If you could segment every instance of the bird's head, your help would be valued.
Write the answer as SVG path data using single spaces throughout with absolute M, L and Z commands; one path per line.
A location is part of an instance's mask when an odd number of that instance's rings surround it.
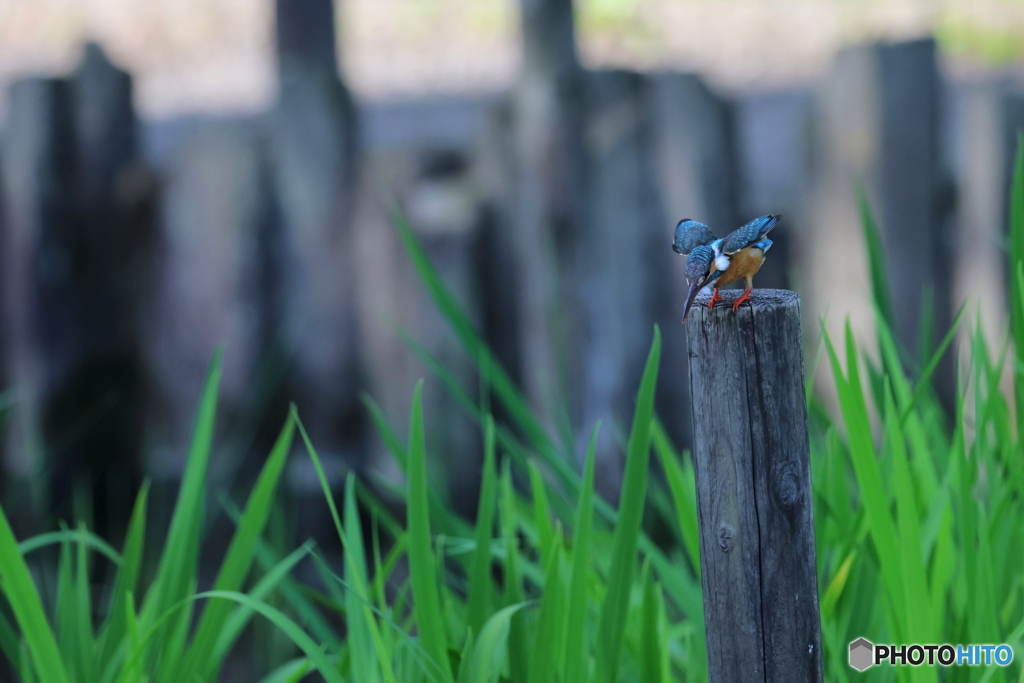
M 685 275 L 689 289 L 685 303 L 683 321 L 685 321 L 697 293 L 714 279 L 715 270 L 715 251 L 710 247 L 703 244 L 694 248 L 690 253 L 686 264 Z

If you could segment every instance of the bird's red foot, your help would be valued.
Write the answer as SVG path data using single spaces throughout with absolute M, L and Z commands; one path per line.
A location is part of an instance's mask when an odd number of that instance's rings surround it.
M 732 307 L 734 311 L 737 311 L 739 307 L 742 303 L 750 298 L 751 289 L 747 289 L 740 297 L 736 299 Z
M 714 304 L 723 298 L 719 296 L 719 291 L 717 288 L 712 290 L 713 292 L 712 296 L 708 303 L 708 307 L 709 309 L 713 308 Z

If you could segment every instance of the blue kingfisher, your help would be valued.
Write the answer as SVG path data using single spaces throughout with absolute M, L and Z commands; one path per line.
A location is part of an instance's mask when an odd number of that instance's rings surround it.
M 677 225 L 674 248 L 677 253 L 686 253 L 681 249 L 689 247 L 689 256 L 686 268 L 686 278 L 690 288 L 685 303 L 683 320 L 685 321 L 697 293 L 705 287 L 713 287 L 713 293 L 708 305 L 710 309 L 720 298 L 718 289 L 744 278 L 746 285 L 745 291 L 733 304 L 734 311 L 749 298 L 752 288 L 752 279 L 761 266 L 772 241 L 766 237 L 768 232 L 777 225 L 779 215 L 767 215 L 752 220 L 723 238 L 716 239 L 707 227 L 693 221 L 682 221 Z

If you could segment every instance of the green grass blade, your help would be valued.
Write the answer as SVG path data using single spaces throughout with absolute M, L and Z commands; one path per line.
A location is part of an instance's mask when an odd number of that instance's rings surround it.
M 314 467 L 328 506 L 338 536 L 343 545 L 347 545 L 346 536 L 330 485 L 317 452 L 310 439 L 298 414 L 296 406 L 292 404 L 291 409 L 292 419 L 295 421 Z
M 521 559 L 517 529 L 516 499 L 513 485 L 510 460 L 505 459 L 502 464 L 502 471 L 499 483 L 500 493 L 500 524 L 505 556 L 504 569 L 505 592 L 504 603 L 506 607 L 523 602 L 524 598 L 520 567 Z M 513 683 L 522 683 L 527 680 L 528 674 L 527 664 L 529 660 L 526 626 L 521 615 L 513 620 L 509 637 L 509 654 L 510 678 Z
M 169 626 L 160 636 L 162 641 L 158 647 L 160 658 L 158 665 L 156 679 L 161 681 L 178 679 L 190 627 L 196 607 L 195 601 L 187 600 L 177 607 L 176 612 L 170 620 Z M 196 590 L 196 584 L 194 580 L 189 588 L 188 594 L 193 595 Z
M 73 559 L 70 540 L 62 542 L 57 572 L 55 622 L 58 640 L 65 663 L 72 673 L 76 673 L 78 662 L 76 620 L 76 596 L 73 587 Z
M 700 578 L 699 531 L 697 512 L 695 476 L 692 460 L 687 452 L 685 459 L 685 464 L 681 463 L 659 423 L 656 419 L 653 428 L 653 441 L 668 482 L 680 531 L 681 540 L 685 548 L 696 578 Z
M 649 458 L 656 383 L 661 347 L 660 331 L 655 327 L 654 337 L 640 385 L 628 447 L 628 452 L 622 489 L 618 522 L 615 530 L 612 554 L 612 564 L 608 579 L 608 588 L 599 623 L 597 654 L 597 677 L 609 683 L 616 681 L 626 619 L 637 559 L 637 550 L 646 495 Z
M 345 593 L 346 616 L 349 629 L 348 638 L 351 649 L 351 664 L 354 679 L 360 683 L 374 683 L 382 677 L 390 683 L 394 683 L 394 676 L 383 639 L 372 613 L 372 597 L 367 574 L 364 544 L 356 500 L 354 476 L 350 473 L 347 478 L 345 492 L 345 527 L 348 538 L 345 566 L 347 585 Z
M 80 525 L 76 557 L 75 595 L 78 677 L 79 683 L 93 683 L 97 677 L 97 649 L 94 637 L 92 618 L 92 604 L 90 590 L 87 534 L 84 525 Z
M 491 545 L 497 494 L 497 478 L 495 464 L 495 434 L 493 418 L 487 415 L 485 426 L 485 441 L 483 469 L 475 532 L 475 548 L 471 559 L 467 625 L 475 633 L 480 633 L 494 605 L 493 590 Z
M 482 630 L 474 648 L 470 671 L 469 680 L 473 683 L 497 683 L 501 669 L 501 665 L 506 655 L 506 645 L 511 629 L 511 625 L 514 615 L 530 603 L 523 602 L 508 606 L 500 610 L 490 617 Z
M 409 224 L 396 209 L 392 214 L 393 222 L 409 257 L 428 293 L 469 355 L 488 377 L 489 383 L 498 399 L 543 460 L 555 473 L 564 485 L 571 485 L 574 481 L 572 469 L 564 459 L 558 455 L 557 449 L 529 407 L 529 403 L 487 346 L 455 299 L 445 286 L 442 279 L 417 241 Z
M 0 651 L 12 664 L 18 662 L 21 656 L 21 642 L 13 627 L 2 610 L 0 610 Z
M 660 633 L 659 624 L 659 607 L 657 593 L 658 589 L 652 577 L 649 562 L 645 562 L 642 571 L 643 600 L 641 610 L 641 631 L 639 660 L 641 676 L 640 680 L 646 683 L 661 683 L 662 679 L 663 657 L 662 651 L 664 639 Z
M 255 611 L 243 605 L 235 608 L 218 634 L 214 649 L 209 661 L 214 667 L 205 673 L 206 680 L 216 680 L 219 666 L 253 616 Z M 302 545 L 271 568 L 256 584 L 248 594 L 254 599 L 262 601 L 284 581 L 295 566 L 310 553 L 314 545 L 311 540 Z
M 1016 273 L 1024 267 L 1024 132 L 1019 131 L 1017 137 L 1017 147 L 1014 162 L 1009 202 L 1010 266 L 1011 280 Z M 1017 363 L 1024 362 L 1024 294 L 1019 287 L 1010 285 L 1010 316 Z M 1024 435 L 1024 379 L 1017 375 L 1015 383 L 1015 393 L 1017 410 L 1018 438 Z
M 930 385 L 931 378 L 948 348 L 956 336 L 966 308 L 966 301 L 960 307 L 949 329 L 937 348 L 927 362 L 908 405 L 904 410 L 900 422 L 905 423 L 910 413 Z
M 195 577 L 205 497 L 205 481 L 214 432 L 217 397 L 222 370 L 222 350 L 218 349 L 211 362 L 204 385 L 182 483 L 161 557 L 156 577 L 143 603 L 141 620 L 143 629 L 155 622 L 156 618 L 189 594 L 189 588 Z
M 205 598 L 216 598 L 232 601 L 254 612 L 258 613 L 269 621 L 288 637 L 314 664 L 317 670 L 328 683 L 345 683 L 337 668 L 326 656 L 322 648 L 292 620 L 282 612 L 262 601 L 247 595 L 233 591 L 208 591 L 192 596 L 189 601 Z
M 890 329 L 894 329 L 894 318 L 886 271 L 884 252 L 881 241 L 880 232 L 872 214 L 866 188 L 863 182 L 859 182 L 856 187 L 857 203 L 869 262 L 871 291 L 875 305 Z
M 249 573 L 253 562 L 256 545 L 261 537 L 272 510 L 279 481 L 291 449 L 295 425 L 294 420 L 289 416 L 258 477 L 228 548 L 214 584 L 214 590 L 234 591 L 240 589 Z M 190 649 L 185 657 L 180 674 L 187 680 L 194 672 L 211 668 L 211 664 L 208 660 L 213 651 L 216 639 L 232 609 L 231 604 L 225 601 L 210 601 L 205 605 Z
M 596 442 L 600 427 L 600 422 L 592 430 L 588 446 L 582 487 L 575 518 L 567 614 L 567 624 L 568 628 L 561 681 L 584 681 L 587 665 L 587 652 L 584 628 L 580 627 L 587 619 L 587 580 L 590 569 L 591 551 L 593 540 L 593 504 L 596 450 Z
M 825 335 L 826 346 L 832 366 L 848 436 L 850 456 L 869 524 L 870 534 L 877 550 L 884 585 L 897 615 L 902 615 L 901 606 L 905 605 L 904 590 L 899 561 L 900 555 L 895 526 L 889 512 L 889 499 L 871 438 L 871 429 L 864 395 L 860 380 L 856 349 L 852 337 L 852 330 L 847 322 L 846 329 L 848 376 L 844 376 L 829 336 Z M 902 620 L 896 620 L 897 629 L 901 630 Z M 896 637 L 902 637 L 902 633 L 896 633 Z
M 123 558 L 114 581 L 108 613 L 109 617 L 101 634 L 99 648 L 101 666 L 106 666 L 126 634 L 126 617 L 125 606 L 130 594 L 136 591 L 143 555 L 148 497 L 150 484 L 148 480 L 143 483 L 136 497 L 126 535 Z
M 528 464 L 534 507 L 534 523 L 536 527 L 538 538 L 538 547 L 541 557 L 547 557 L 555 542 L 555 535 L 552 523 L 551 511 L 543 478 L 535 463 L 531 460 Z
M 19 666 L 21 677 L 23 683 L 36 683 L 35 672 L 30 652 L 27 646 L 22 641 L 20 653 Z
M 282 665 L 260 680 L 260 683 L 296 683 L 301 680 L 314 670 L 314 664 L 309 658 L 301 657 L 290 661 Z
M 46 617 L 40 597 L 3 510 L 0 507 L 0 585 L 10 605 L 35 669 L 41 679 L 49 683 L 71 683 L 61 653 Z
M 558 478 L 558 483 L 567 491 L 572 492 L 578 489 L 578 476 L 565 458 L 552 449 L 551 443 L 523 445 L 510 428 L 496 425 L 496 441 L 506 452 L 525 465 L 532 459 L 536 457 L 548 466 Z M 413 352 L 441 382 L 459 406 L 479 424 L 483 424 L 485 416 L 481 411 L 478 404 L 461 385 L 459 379 L 422 345 L 410 339 L 405 339 L 407 344 Z M 560 495 L 550 502 L 566 518 L 572 510 Z M 456 520 L 445 520 L 446 527 L 457 528 L 452 522 Z M 440 508 L 447 515 L 447 508 Z
M 900 564 L 905 600 L 903 607 L 904 615 L 902 621 L 906 624 L 904 634 L 912 643 L 932 643 L 940 641 L 939 634 L 935 631 L 936 617 L 929 598 L 925 568 L 920 552 L 920 541 L 921 535 L 920 520 L 903 436 L 899 428 L 897 409 L 891 395 L 886 392 L 885 415 L 887 442 L 893 463 L 893 481 L 897 504 L 897 515 L 902 551 L 898 558 L 886 558 L 882 561 L 896 561 Z M 938 681 L 935 668 L 918 667 L 911 671 L 911 678 L 916 681 Z
M 409 559 L 414 601 L 414 611 L 423 647 L 443 675 L 444 680 L 452 680 L 452 674 L 448 657 L 444 617 L 441 611 L 434 557 L 432 552 L 428 502 L 428 492 L 422 406 L 422 379 L 414 390 L 410 432 L 408 490 Z
M 370 612 L 372 601 L 365 566 L 365 554 L 356 506 L 355 479 L 350 476 L 346 481 L 346 526 L 342 525 L 330 486 L 318 455 L 293 405 L 292 413 L 314 465 L 340 539 L 346 552 L 345 570 L 351 581 L 342 595 L 336 597 L 337 601 L 346 606 L 346 615 L 349 620 L 350 637 L 355 633 L 355 641 L 351 642 L 349 652 L 355 652 L 350 659 L 359 670 L 360 680 L 377 681 L 378 671 L 372 660 L 373 646 L 380 650 L 382 643 L 382 637 Z M 390 664 L 383 656 L 380 660 L 383 676 L 389 683 L 395 679 Z M 330 591 L 337 589 L 332 581 L 325 581 Z
M 141 667 L 139 661 L 143 648 L 143 640 L 137 615 L 135 601 L 132 593 L 128 593 L 125 605 L 125 618 L 129 656 L 122 670 L 121 681 L 128 682 L 143 681 L 140 671 Z M 112 680 L 106 677 L 106 681 Z
M 457 683 L 470 683 L 471 665 L 473 650 L 475 643 L 474 633 L 471 629 L 467 629 L 467 633 L 460 656 Z
M 327 621 L 319 609 L 314 606 L 314 591 L 296 582 L 286 575 L 281 577 L 279 584 L 276 588 L 288 606 L 299 618 L 302 625 L 329 650 L 337 650 L 342 646 L 334 629 Z M 263 570 L 268 572 L 259 582 L 257 586 L 261 585 L 282 562 L 280 556 L 267 543 L 260 541 L 256 547 L 256 558 Z M 227 497 L 222 497 L 221 503 L 230 518 L 237 524 L 242 512 Z M 250 594 L 255 595 L 255 587 Z
M 84 533 L 86 543 L 88 547 L 99 552 L 110 560 L 114 564 L 119 566 L 122 562 L 122 556 L 105 541 L 86 529 L 70 530 L 43 533 L 20 542 L 17 547 L 23 556 L 42 548 L 67 541 L 78 542 Z
M 566 605 L 565 589 L 562 584 L 562 545 L 552 543 L 544 560 L 545 580 L 534 632 L 533 645 L 530 653 L 529 672 L 529 683 L 552 683 L 557 680 L 556 675 L 564 649 L 565 634 L 564 620 Z
M 383 442 L 404 473 L 407 469 L 408 463 L 408 455 L 405 447 L 389 424 L 383 410 L 369 394 L 363 393 L 360 399 L 366 408 Z
M 370 396 L 364 394 L 362 398 L 363 403 L 367 408 L 379 434 L 404 474 L 408 477 L 408 453 L 389 424 L 380 406 L 374 402 Z M 461 518 L 449 509 L 444 500 L 435 489 L 431 488 L 428 500 L 434 528 L 441 533 L 460 536 L 465 536 L 470 534 L 469 528 Z M 401 496 L 404 492 L 395 487 L 390 489 L 396 496 Z M 390 488 L 386 484 L 381 486 L 386 490 Z

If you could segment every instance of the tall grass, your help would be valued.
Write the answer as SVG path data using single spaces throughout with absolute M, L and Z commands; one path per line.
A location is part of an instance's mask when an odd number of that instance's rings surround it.
M 267 682 L 299 681 L 316 671 L 325 681 L 404 682 L 706 681 L 707 677 L 694 472 L 690 455 L 676 451 L 655 417 L 654 394 L 662 341 L 656 328 L 637 395 L 618 510 L 594 492 L 596 424 L 583 459 L 565 439 L 553 439 L 452 297 L 400 216 L 397 228 L 426 289 L 487 384 L 485 396 L 475 395 L 422 346 L 412 348 L 480 426 L 484 446 L 482 480 L 475 524 L 458 517 L 428 482 L 427 458 L 438 457 L 424 438 L 421 386 L 412 395 L 407 443 L 368 397 L 367 408 L 405 477 L 403 521 L 350 476 L 337 502 L 298 414 L 291 413 L 243 510 L 229 509 L 237 528 L 210 591 L 198 592 L 198 570 L 220 360 L 215 356 L 204 390 L 180 495 L 162 549 L 145 544 L 147 488 L 139 492 L 124 547 L 118 552 L 80 526 L 17 542 L 0 510 L 0 649 L 24 681 L 91 683 L 215 681 L 247 625 L 257 617 L 285 634 L 292 658 L 262 679 Z M 859 677 L 846 664 L 848 642 L 862 636 L 879 643 L 1007 643 L 1024 652 L 1024 451 L 1018 425 L 1024 376 L 1024 157 L 1018 154 L 1013 186 L 1011 257 L 1013 346 L 991 357 L 978 326 L 968 332 L 954 415 L 947 416 L 929 385 L 965 318 L 962 311 L 933 354 L 910 376 L 893 332 L 879 238 L 866 199 L 860 203 L 876 301 L 879 357 L 870 359 L 857 346 L 848 324 L 842 339 L 822 338 L 840 412 L 833 417 L 812 397 L 812 466 L 822 628 L 827 681 L 854 681 Z M 344 552 L 342 566 L 332 565 L 308 542 L 283 559 L 263 540 L 286 457 L 300 443 L 319 475 Z M 872 681 L 1024 681 L 1019 660 L 1008 668 L 875 668 Z M 60 547 L 55 596 L 40 588 L 26 558 L 47 544 Z M 89 584 L 90 561 L 114 562 L 117 577 L 99 599 Z M 289 575 L 300 561 L 312 562 L 320 576 L 319 585 L 300 584 Z M 1014 375 L 1015 398 L 1001 394 L 1000 381 L 1007 369 Z M 144 556 L 158 557 L 152 580 L 140 577 Z M 649 476 L 652 450 L 664 476 Z M 491 396 L 505 419 L 491 415 Z

